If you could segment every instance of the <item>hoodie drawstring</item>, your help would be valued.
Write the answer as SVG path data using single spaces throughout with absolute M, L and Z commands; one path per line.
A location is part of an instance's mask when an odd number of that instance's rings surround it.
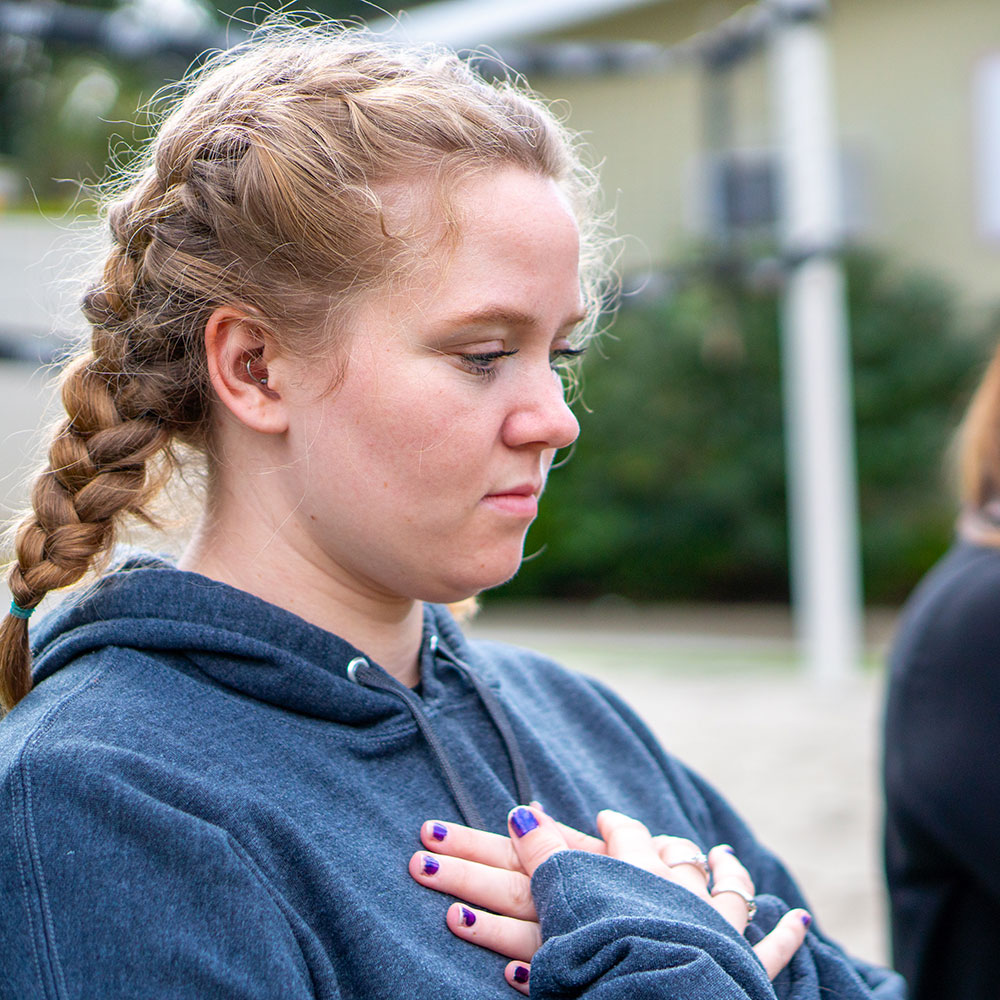
M 507 752 L 514 778 L 518 804 L 529 804 L 533 798 L 532 786 L 524 756 L 515 736 L 508 716 L 499 699 L 487 683 L 473 671 L 470 666 L 454 655 L 451 651 L 435 642 L 438 636 L 432 636 L 433 650 L 438 652 L 461 674 L 465 677 L 475 690 L 499 734 Z
M 384 671 L 372 666 L 365 657 L 354 657 L 347 666 L 347 677 L 352 681 L 363 686 L 384 691 L 397 697 L 405 704 L 437 762 L 447 785 L 465 824 L 473 829 L 486 829 L 483 818 L 426 714 L 420 699 L 409 689 Z M 532 788 L 524 757 L 518 745 L 509 719 L 499 700 L 486 683 L 465 663 L 439 644 L 436 636 L 431 636 L 431 651 L 441 654 L 472 686 L 495 727 L 507 752 L 514 777 L 519 804 L 528 804 L 532 799 Z
M 428 719 L 418 699 L 410 690 L 386 673 L 375 668 L 364 657 L 356 657 L 347 665 L 347 678 L 363 686 L 384 691 L 397 697 L 404 702 L 438 763 L 450 791 L 466 825 L 476 829 L 485 829 L 483 819 L 454 766 L 448 757 L 441 741 Z

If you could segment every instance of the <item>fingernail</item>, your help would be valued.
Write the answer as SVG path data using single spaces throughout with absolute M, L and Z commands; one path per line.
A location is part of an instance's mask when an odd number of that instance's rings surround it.
M 433 875 L 439 870 L 440 865 L 437 859 L 429 855 L 424 855 L 422 859 L 421 868 L 423 875 Z
M 508 818 L 509 824 L 516 836 L 520 838 L 538 827 L 539 823 L 529 809 L 523 806 L 519 806 L 511 811 Z
M 432 824 L 431 833 L 432 838 L 436 841 L 443 841 L 447 835 L 447 828 L 441 823 L 436 822 Z
M 731 846 L 727 845 L 722 845 L 724 851 L 731 855 L 735 855 L 735 851 Z
M 806 913 L 801 916 L 801 920 L 804 926 L 807 928 L 812 924 L 812 918 L 810 914 Z
M 460 910 L 460 921 L 462 925 L 469 927 L 473 926 L 476 921 L 476 916 L 474 912 L 463 906 Z
M 520 965 L 514 969 L 512 977 L 516 983 L 523 984 L 529 982 L 530 972 L 528 967 Z

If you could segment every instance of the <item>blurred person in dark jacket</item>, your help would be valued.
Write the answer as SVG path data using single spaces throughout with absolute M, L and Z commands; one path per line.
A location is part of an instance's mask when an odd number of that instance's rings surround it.
M 893 962 L 908 980 L 915 1000 L 951 997 L 984 1000 L 998 996 L 997 949 L 1000 944 L 1000 770 L 997 765 L 1000 734 L 1000 347 L 972 400 L 960 434 L 960 469 L 963 507 L 954 544 L 916 589 L 906 605 L 892 650 L 884 732 L 885 863 L 890 899 Z

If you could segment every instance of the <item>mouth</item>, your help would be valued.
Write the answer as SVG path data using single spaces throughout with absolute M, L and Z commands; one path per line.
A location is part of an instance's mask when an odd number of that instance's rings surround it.
M 483 498 L 483 502 L 490 507 L 503 513 L 518 517 L 534 518 L 538 511 L 538 497 L 541 491 L 541 486 L 531 483 L 525 483 L 502 489 L 487 495 Z

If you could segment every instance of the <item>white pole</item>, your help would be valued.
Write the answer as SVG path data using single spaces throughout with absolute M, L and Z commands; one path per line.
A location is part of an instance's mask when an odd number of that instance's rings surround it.
M 808 668 L 818 678 L 830 680 L 848 677 L 859 664 L 862 612 L 849 348 L 843 271 L 836 252 L 842 237 L 836 141 L 827 46 L 820 21 L 827 10 L 826 0 L 768 0 L 778 15 L 771 46 L 779 137 L 783 249 L 789 264 L 782 311 L 783 361 L 793 604 L 799 637 Z

